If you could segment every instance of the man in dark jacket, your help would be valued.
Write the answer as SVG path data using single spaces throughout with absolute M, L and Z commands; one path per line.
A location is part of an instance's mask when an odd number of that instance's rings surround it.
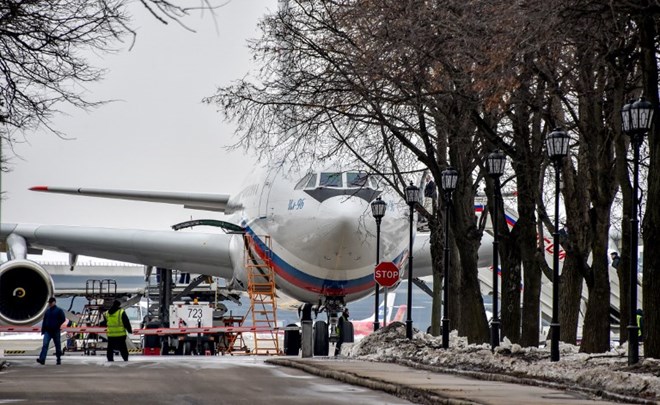
M 61 364 L 61 357 L 62 353 L 61 348 L 61 334 L 60 330 L 61 326 L 66 320 L 66 318 L 63 310 L 56 306 L 56 299 L 52 297 L 48 300 L 49 306 L 44 315 L 42 323 L 41 333 L 43 336 L 43 343 L 41 353 L 36 361 L 41 364 L 44 365 L 51 339 L 53 340 L 55 346 L 56 362 L 57 365 Z
M 121 307 L 121 303 L 119 300 L 115 300 L 109 310 L 104 315 L 104 319 L 101 323 L 102 326 L 107 326 L 107 336 L 108 340 L 107 355 L 108 361 L 114 361 L 114 350 L 118 350 L 120 353 L 124 361 L 128 361 L 128 351 L 126 343 L 127 334 L 132 333 L 132 329 L 129 318 L 125 312 Z
M 349 321 L 349 316 L 350 316 L 348 308 L 344 308 L 342 313 L 338 320 L 337 327 L 337 333 L 339 337 L 335 347 L 335 356 L 341 355 L 341 347 L 346 339 L 346 325 Z

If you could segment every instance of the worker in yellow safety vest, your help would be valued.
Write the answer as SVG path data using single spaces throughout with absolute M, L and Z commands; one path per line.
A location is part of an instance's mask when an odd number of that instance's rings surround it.
M 107 336 L 108 340 L 107 355 L 108 361 L 114 361 L 114 351 L 118 349 L 124 361 L 128 361 L 128 349 L 126 343 L 127 335 L 132 333 L 132 329 L 129 318 L 121 307 L 121 303 L 119 300 L 115 300 L 109 310 L 104 313 L 104 319 L 101 324 L 103 326 L 107 326 Z

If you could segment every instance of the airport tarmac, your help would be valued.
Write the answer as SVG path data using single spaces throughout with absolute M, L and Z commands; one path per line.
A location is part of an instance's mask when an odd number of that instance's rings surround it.
M 49 355 L 45 366 L 38 364 L 33 356 L 12 356 L 1 359 L 9 364 L 0 373 L 0 403 L 51 404 L 107 404 L 128 403 L 153 404 L 316 404 L 314 405 L 345 403 L 372 405 L 377 404 L 551 404 L 596 405 L 615 403 L 602 400 L 590 400 L 586 394 L 560 389 L 482 380 L 415 369 L 394 364 L 379 363 L 340 358 L 318 358 L 247 356 L 152 356 L 132 355 L 128 361 L 107 362 L 104 356 L 85 356 L 77 354 L 69 354 L 62 357 L 62 365 L 56 366 L 54 356 Z
M 131 356 L 128 362 L 119 361 L 109 362 L 102 356 L 66 355 L 62 357 L 62 365 L 55 365 L 55 357 L 49 354 L 45 366 L 38 364 L 33 356 L 12 356 L 0 360 L 8 362 L 9 366 L 0 371 L 0 404 L 141 404 L 258 404 L 279 405 L 312 404 L 316 405 L 346 403 L 372 405 L 412 403 L 383 392 L 312 375 L 300 370 L 265 363 L 265 356 Z

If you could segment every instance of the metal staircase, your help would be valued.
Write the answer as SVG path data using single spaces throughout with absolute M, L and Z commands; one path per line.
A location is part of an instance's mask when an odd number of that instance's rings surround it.
M 117 288 L 116 281 L 112 279 L 91 279 L 86 282 L 85 296 L 88 302 L 84 307 L 79 320 L 79 326 L 98 326 L 102 319 L 102 315 L 110 306 L 117 295 Z M 96 352 L 106 350 L 106 345 L 102 343 L 97 333 L 82 333 L 80 337 L 82 350 L 84 355 L 96 355 Z
M 280 353 L 278 335 L 275 329 L 277 325 L 276 306 L 276 293 L 274 271 L 272 266 L 271 251 L 271 239 L 268 235 L 261 237 L 261 241 L 257 241 L 253 236 L 245 234 L 245 266 L 248 278 L 248 292 L 251 304 L 250 309 L 253 327 L 262 331 L 254 331 L 254 354 L 276 355 Z

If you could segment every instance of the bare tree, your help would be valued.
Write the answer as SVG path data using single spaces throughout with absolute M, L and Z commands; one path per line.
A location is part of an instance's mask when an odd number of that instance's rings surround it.
M 454 197 L 454 235 L 459 238 L 461 267 L 455 285 L 462 289 L 464 299 L 457 301 L 462 314 L 452 320 L 462 333 L 475 342 L 487 341 L 487 325 L 477 279 L 477 251 L 483 229 L 479 228 L 474 215 L 474 181 L 475 157 L 480 145 L 474 142 L 475 128 L 470 118 L 473 105 L 469 98 L 452 90 L 458 87 L 469 88 L 461 69 L 473 61 L 459 53 L 461 40 L 456 36 L 467 17 L 465 6 L 457 4 L 456 14 L 445 13 L 446 9 L 415 0 L 378 2 L 364 1 L 345 3 L 317 0 L 300 0 L 263 22 L 264 37 L 255 44 L 254 51 L 264 62 L 259 84 L 245 80 L 220 90 L 206 101 L 219 104 L 229 119 L 238 121 L 241 145 L 255 146 L 264 153 L 276 153 L 281 158 L 294 156 L 298 159 L 347 152 L 384 177 L 392 187 L 402 193 L 410 178 L 406 171 L 427 167 L 439 185 L 441 171 L 450 161 L 461 173 L 461 183 Z M 441 209 L 430 213 L 420 207 L 420 213 L 430 219 L 436 300 L 439 300 L 442 256 Z M 433 313 L 432 327 L 437 333 L 440 313 Z M 459 24 L 451 19 L 460 15 Z
M 42 125 L 56 134 L 61 133 L 51 125 L 51 120 L 63 105 L 86 109 L 100 105 L 104 101 L 87 99 L 84 93 L 84 84 L 100 80 L 103 76 L 103 69 L 90 64 L 85 55 L 87 51 L 112 52 L 120 40 L 135 39 L 135 32 L 131 27 L 127 0 L 6 0 L 0 2 L 0 124 L 0 138 L 11 145 L 15 136 L 28 133 Z M 196 7 L 182 6 L 186 2 L 155 0 L 140 0 L 141 4 L 156 18 L 163 23 L 176 22 L 185 27 L 183 20 L 193 10 L 205 9 L 211 11 L 216 7 L 204 0 Z

